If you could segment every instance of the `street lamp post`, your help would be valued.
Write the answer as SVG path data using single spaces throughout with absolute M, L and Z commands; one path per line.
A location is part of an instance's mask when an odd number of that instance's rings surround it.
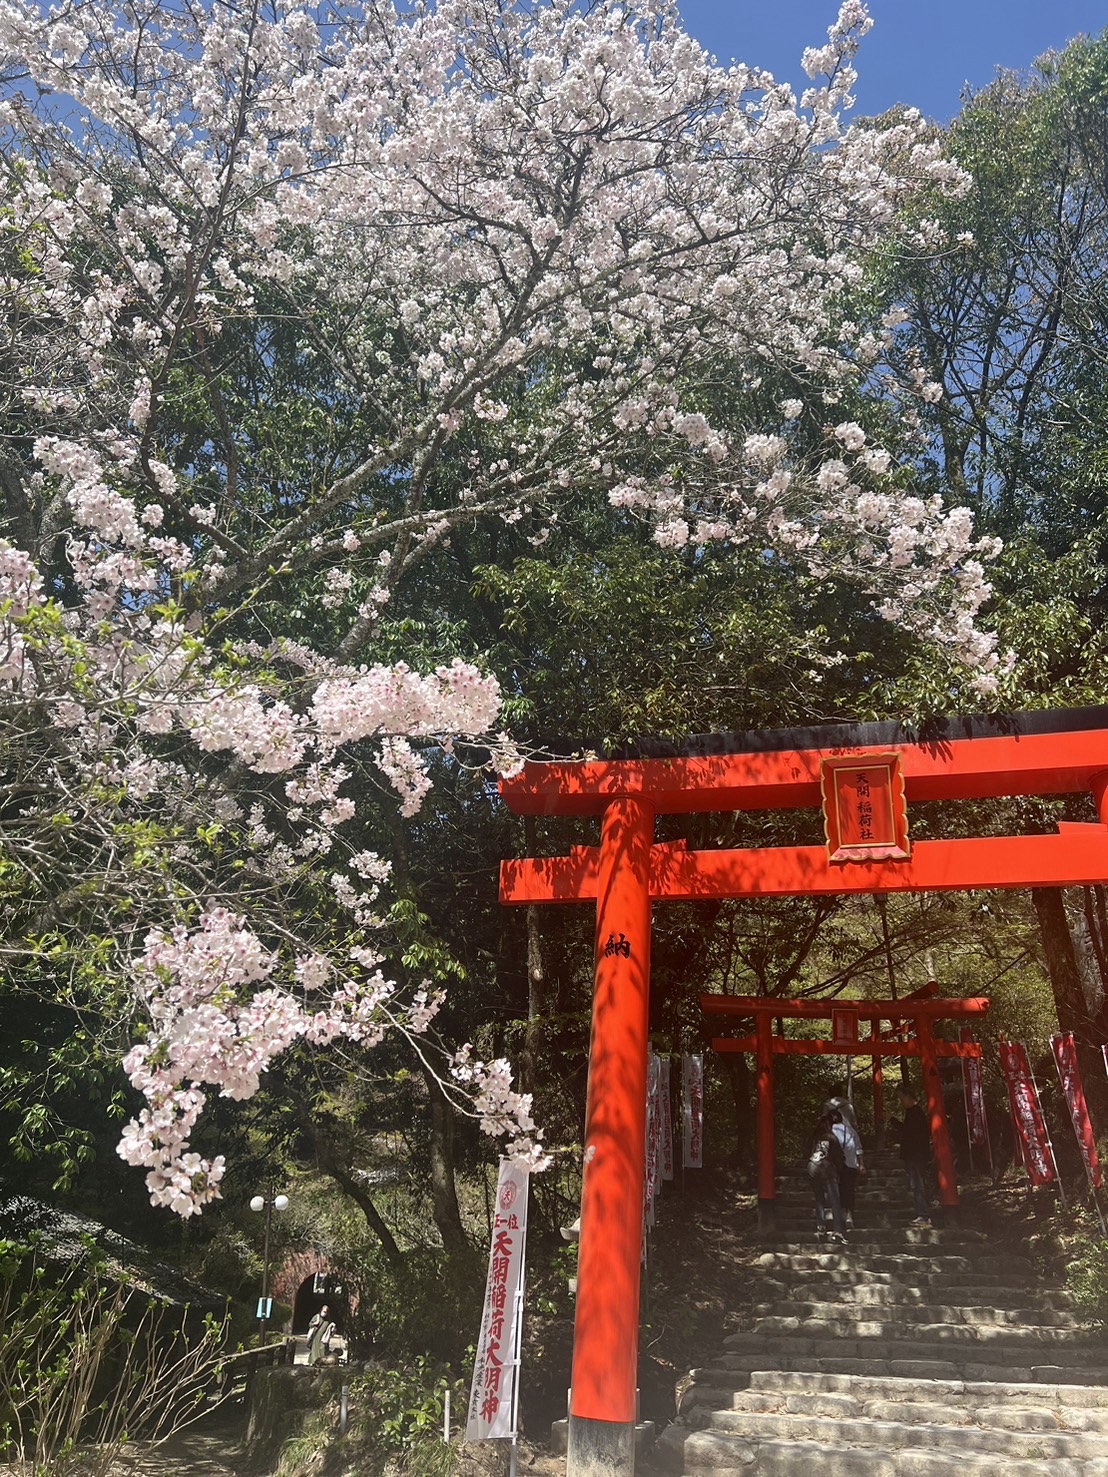
M 262 1290 L 258 1308 L 259 1336 L 259 1346 L 264 1345 L 266 1328 L 269 1312 L 269 1299 L 268 1295 L 269 1279 L 271 1219 L 273 1210 L 284 1211 L 290 1202 L 285 1194 L 274 1195 L 255 1195 L 249 1202 L 251 1210 L 256 1213 L 265 1211 Z

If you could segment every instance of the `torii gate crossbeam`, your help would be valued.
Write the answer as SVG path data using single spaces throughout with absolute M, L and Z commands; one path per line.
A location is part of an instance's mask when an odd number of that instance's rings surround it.
M 1082 884 L 1108 881 L 1108 707 L 936 723 L 921 735 L 892 724 L 837 726 L 798 731 L 715 736 L 622 759 L 527 764 L 519 775 L 501 782 L 502 797 L 517 814 L 600 816 L 600 847 L 574 849 L 569 856 L 503 862 L 500 900 L 509 904 L 596 900 L 595 979 L 586 1117 L 578 1280 L 567 1477 L 632 1477 L 646 1081 L 651 901 L 655 900 Z M 1100 823 L 1067 826 L 1050 836 L 986 837 L 907 843 L 907 807 L 915 802 L 1091 792 Z M 818 807 L 822 799 L 829 846 L 693 852 L 680 843 L 653 844 L 655 816 L 703 811 Z M 859 776 L 853 799 L 842 778 Z

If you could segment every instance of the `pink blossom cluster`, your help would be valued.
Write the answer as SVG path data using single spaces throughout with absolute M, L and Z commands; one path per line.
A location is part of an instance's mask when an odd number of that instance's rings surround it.
M 78 576 L 99 618 L 124 591 L 150 592 L 150 565 L 179 572 L 187 561 L 223 594 L 289 557 L 317 569 L 323 608 L 354 611 L 354 632 L 374 629 L 377 608 L 410 562 L 479 513 L 517 521 L 524 509 L 553 513 L 566 487 L 597 486 L 654 521 L 663 545 L 761 537 L 810 568 L 850 575 L 885 612 L 978 666 L 984 649 L 964 580 L 928 577 L 929 539 L 912 545 L 919 600 L 857 533 L 856 494 L 805 455 L 782 459 L 790 496 L 766 495 L 750 456 L 760 436 L 789 438 L 795 415 L 774 426 L 715 425 L 697 402 L 699 367 L 714 385 L 719 363 L 771 366 L 832 397 L 869 374 L 886 341 L 842 319 L 842 296 L 861 281 L 868 252 L 896 240 L 898 212 L 924 186 L 958 194 L 968 181 L 917 112 L 850 127 L 855 53 L 872 22 L 860 0 L 849 0 L 803 63 L 812 84 L 799 96 L 757 67 L 720 67 L 682 30 L 673 0 L 444 1 L 415 13 L 380 5 L 326 15 L 280 0 L 264 16 L 155 4 L 139 21 L 123 4 L 89 16 L 1 0 L 0 46 L 44 90 L 90 122 L 69 134 L 19 93 L 0 100 L 11 233 L 36 269 L 0 281 L 24 329 L 25 394 L 57 427 L 35 441 L 41 467 L 72 503 Z M 371 382 L 375 418 L 394 429 L 356 465 L 313 494 L 319 529 L 299 494 L 254 548 L 228 537 L 215 503 L 189 495 L 190 468 L 150 456 L 166 376 L 182 343 L 182 326 L 213 340 L 226 322 L 255 316 L 262 282 L 285 324 L 299 324 L 355 395 Z M 414 492 L 400 516 L 325 532 L 326 515 L 384 477 Z M 191 518 L 194 540 L 150 548 L 146 507 Z M 436 464 L 462 435 L 473 441 L 465 486 L 434 476 Z M 939 387 L 919 370 L 889 390 L 929 404 Z M 273 754 L 296 741 L 274 707 L 261 746 Z M 911 226 L 913 248 L 945 245 L 934 221 Z M 378 556 L 395 536 L 403 557 L 382 582 Z M 558 394 L 525 394 L 557 362 Z M 883 487 L 892 530 L 902 477 Z M 338 339 L 309 304 L 331 301 Z M 646 468 L 679 466 L 681 491 Z M 376 701 L 371 678 L 350 696 Z M 23 159 L 49 158 L 48 179 Z
M 450 1069 L 451 1076 L 474 1094 L 474 1102 L 483 1131 L 491 1135 L 512 1134 L 505 1148 L 506 1155 L 535 1172 L 545 1169 L 550 1161 L 542 1146 L 542 1138 L 531 1117 L 532 1096 L 515 1091 L 510 1064 L 502 1058 L 487 1062 L 475 1058 L 472 1045 L 466 1044 L 455 1053 Z
M 124 1131 L 117 1150 L 126 1162 L 145 1169 L 152 1202 L 188 1217 L 219 1196 L 224 1158 L 203 1159 L 191 1150 L 189 1140 L 206 1103 L 204 1086 L 217 1087 L 221 1096 L 241 1101 L 254 1096 L 270 1063 L 298 1040 L 323 1046 L 341 1037 L 365 1047 L 376 1045 L 390 1028 L 423 1037 L 445 999 L 424 980 L 406 1008 L 396 1000 L 396 988 L 368 958 L 364 973 L 337 972 L 333 961 L 319 954 L 300 955 L 292 964 L 293 991 L 273 982 L 285 965 L 277 951 L 266 948 L 242 918 L 221 907 L 210 907 L 194 929 L 180 924 L 169 932 L 150 932 L 133 971 L 136 988 L 152 1023 L 149 1032 L 126 1056 L 123 1070 L 148 1103 Z M 472 1082 L 473 1107 L 487 1133 L 512 1135 L 511 1153 L 540 1158 L 528 1097 L 513 1093 L 508 1065 L 500 1061 L 489 1066 L 456 1059 L 451 1074 L 455 1081 Z
M 25 644 L 21 626 L 32 608 L 43 603 L 41 575 L 28 555 L 0 538 L 0 681 L 18 682 L 23 677 Z

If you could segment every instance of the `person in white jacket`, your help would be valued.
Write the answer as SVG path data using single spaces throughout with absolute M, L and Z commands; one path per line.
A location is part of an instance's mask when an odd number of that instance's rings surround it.
M 851 1229 L 854 1224 L 856 1182 L 859 1174 L 864 1173 L 864 1160 L 862 1143 L 852 1111 L 850 1121 L 839 1107 L 839 1121 L 834 1123 L 832 1131 L 843 1148 L 843 1166 L 840 1171 L 839 1182 L 841 1206 L 846 1226 Z

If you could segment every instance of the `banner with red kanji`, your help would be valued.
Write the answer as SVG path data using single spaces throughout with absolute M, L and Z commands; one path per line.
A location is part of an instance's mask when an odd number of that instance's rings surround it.
M 986 1146 L 988 1142 L 988 1132 L 981 1057 L 962 1057 L 963 1080 L 969 1142 L 974 1147 Z M 960 1031 L 960 1041 L 964 1044 L 972 1043 L 972 1029 L 963 1026 Z
M 466 1431 L 467 1442 L 514 1436 L 515 1390 L 522 1315 L 521 1301 L 524 1267 L 529 1179 L 528 1170 L 506 1159 L 501 1160 L 496 1196 L 484 1307 L 471 1390 Z
M 1090 1184 L 1096 1189 L 1102 1186 L 1102 1176 L 1098 1160 L 1094 1134 L 1083 1089 L 1073 1033 L 1064 1033 L 1050 1038 L 1061 1086 L 1069 1111 Z
M 1025 1049 L 1021 1043 L 1001 1041 L 999 1045 L 1000 1063 L 1008 1090 L 1012 1120 L 1024 1165 L 1033 1186 L 1051 1183 L 1056 1179 L 1053 1157 L 1036 1087 L 1031 1072 Z

